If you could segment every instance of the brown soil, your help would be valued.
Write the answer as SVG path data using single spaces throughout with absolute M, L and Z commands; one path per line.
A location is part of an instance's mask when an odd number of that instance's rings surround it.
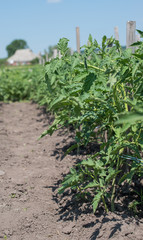
M 128 212 L 119 210 L 119 212 L 106 214 L 101 209 L 94 215 L 92 211 L 91 205 L 82 203 L 75 200 L 71 192 L 67 191 L 63 196 L 58 196 L 57 191 L 64 174 L 68 172 L 70 167 L 78 160 L 76 155 L 68 155 L 64 157 L 64 151 L 67 145 L 73 139 L 64 130 L 58 131 L 51 136 L 46 136 L 38 141 L 37 139 L 43 131 L 47 129 L 50 119 L 44 113 L 42 108 L 40 108 L 34 103 L 11 103 L 9 104 L 1 103 L 0 108 L 0 239 L 21 240 L 45 240 L 49 239 L 58 240 L 90 240 L 98 239 L 102 240 L 111 239 L 128 240 L 143 239 L 143 221 L 136 217 L 131 216 Z M 83 158 L 84 156 L 77 156 Z

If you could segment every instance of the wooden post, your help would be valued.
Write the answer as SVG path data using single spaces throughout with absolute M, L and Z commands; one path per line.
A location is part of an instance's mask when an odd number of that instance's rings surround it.
M 58 53 L 57 49 L 54 49 L 53 52 L 53 58 L 56 58 L 58 54 Z
M 43 57 L 42 59 L 42 63 L 44 66 L 45 63 L 45 59 Z
M 48 62 L 49 61 L 48 54 L 46 51 L 45 54 L 46 62 Z
M 115 40 L 118 40 L 119 42 L 119 35 L 118 26 L 115 26 L 114 29 Z
M 39 63 L 41 66 L 42 62 L 42 56 L 40 51 L 39 53 Z
M 74 54 L 74 50 L 72 48 L 70 50 L 72 56 Z
M 80 36 L 79 27 L 76 27 L 76 38 L 77 48 L 77 52 L 80 53 Z
M 60 50 L 58 54 L 59 55 L 59 59 L 61 59 L 62 56 Z
M 136 42 L 136 33 L 135 35 L 136 27 L 136 21 L 128 21 L 126 27 L 126 48 L 131 48 L 134 53 L 135 48 L 130 46 L 132 44 L 135 42 Z

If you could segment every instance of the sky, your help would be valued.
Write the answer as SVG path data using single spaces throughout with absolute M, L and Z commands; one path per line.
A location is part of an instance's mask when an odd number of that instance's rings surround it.
M 126 45 L 126 21 L 136 21 L 136 29 L 143 30 L 143 16 L 142 12 L 143 6 L 143 0 L 70 0 L 0 0 L 0 58 L 5 58 L 7 55 L 6 46 L 10 44 L 13 40 L 22 39 L 26 41 L 29 47 L 35 54 L 42 53 L 50 46 L 56 45 L 61 37 L 65 37 L 69 39 L 69 47 L 76 51 L 76 27 L 79 27 L 80 31 L 80 45 L 82 46 L 87 43 L 89 34 L 100 43 L 105 34 L 108 38 L 112 36 L 114 37 L 114 27 L 117 26 L 119 30 L 119 40 L 121 45 Z

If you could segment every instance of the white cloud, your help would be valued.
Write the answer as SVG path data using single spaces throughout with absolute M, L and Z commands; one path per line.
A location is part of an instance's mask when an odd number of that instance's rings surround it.
M 47 0 L 48 3 L 58 3 L 62 1 L 63 0 Z

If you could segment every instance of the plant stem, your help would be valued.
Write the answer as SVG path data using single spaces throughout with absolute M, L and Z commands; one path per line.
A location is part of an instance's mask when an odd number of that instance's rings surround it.
M 98 67 L 88 64 L 87 63 L 87 67 L 93 68 L 103 72 L 107 71 L 104 69 L 102 69 Z M 80 62 L 81 65 L 84 65 L 84 63 Z
M 106 213 L 108 213 L 109 210 L 108 209 L 107 205 L 105 201 L 104 196 L 102 196 L 102 200 L 105 208 Z
M 123 95 L 125 101 L 127 99 L 126 94 L 125 87 L 124 89 L 124 84 L 123 83 L 121 84 L 123 91 Z M 129 104 L 125 103 L 125 109 L 127 113 L 128 111 L 128 105 Z
M 114 212 L 115 208 L 114 202 L 115 198 L 115 189 L 116 191 L 115 187 L 116 175 L 115 175 L 112 182 L 112 188 L 111 201 L 111 211 Z M 116 171 L 118 171 L 119 167 L 119 162 L 120 164 L 119 156 L 118 158 L 116 167 Z
M 116 178 L 115 176 L 112 182 L 112 189 L 111 202 L 111 211 L 114 212 L 115 208 L 114 204 L 115 196 L 115 182 Z

